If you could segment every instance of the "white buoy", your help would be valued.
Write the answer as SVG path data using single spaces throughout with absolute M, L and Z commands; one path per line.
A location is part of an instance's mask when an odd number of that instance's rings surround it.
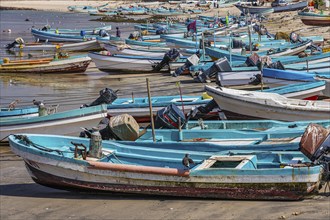
M 11 33 L 11 29 L 8 29 L 7 32 L 10 33 Z

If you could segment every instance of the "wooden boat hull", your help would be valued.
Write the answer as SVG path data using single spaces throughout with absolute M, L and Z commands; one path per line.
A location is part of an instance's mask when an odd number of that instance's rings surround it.
M 91 60 L 89 57 L 77 57 L 75 58 L 63 59 L 51 61 L 51 62 L 43 64 L 30 64 L 15 66 L 16 65 L 10 66 L 0 66 L 0 73 L 33 73 L 33 74 L 37 73 L 41 74 L 50 73 L 74 73 L 85 72 Z
M 330 26 L 330 15 L 323 15 L 307 12 L 298 12 L 298 14 L 301 20 L 305 25 L 320 26 Z
M 73 159 L 73 150 L 69 147 L 70 143 L 60 137 L 56 142 L 62 148 L 55 148 L 55 140 L 47 146 L 51 149 L 65 150 L 65 156 L 59 153 L 37 150 L 30 146 L 26 147 L 23 141 L 14 140 L 14 135 L 9 138 L 12 152 L 22 157 L 33 180 L 38 183 L 50 187 L 67 190 L 111 193 L 115 192 L 186 197 L 230 199 L 269 200 L 298 200 L 303 198 L 307 195 L 317 191 L 321 170 L 321 166 L 293 168 L 278 168 L 273 173 L 251 168 L 243 171 L 238 168 L 236 172 L 232 169 L 228 172 L 224 171 L 220 174 L 215 174 L 219 169 L 208 169 L 205 162 L 195 169 L 187 170 L 171 167 L 165 167 L 122 164 L 87 158 L 87 160 Z M 139 150 L 142 157 L 148 157 L 152 154 L 145 155 L 144 152 L 159 152 L 159 150 L 140 147 Z M 69 137 L 69 141 L 82 143 L 88 146 L 88 139 Z M 212 154 L 198 152 L 196 154 L 208 154 L 202 158 L 207 157 L 210 163 L 214 159 L 207 156 Z M 252 158 L 248 161 L 241 164 L 250 163 L 253 157 L 247 156 L 237 156 L 238 158 Z M 174 157 L 182 154 L 174 151 Z M 103 146 L 110 144 L 112 142 L 103 142 Z M 299 152 L 292 155 L 304 156 Z M 112 151 L 118 155 L 122 153 Z M 127 157 L 134 157 L 133 153 Z M 43 146 L 38 141 L 38 146 Z M 273 157 L 278 158 L 278 153 Z M 161 153 L 166 154 L 167 150 Z
M 236 4 L 234 4 L 240 11 L 246 14 L 250 13 L 251 14 L 260 14 L 264 15 L 269 14 L 274 12 L 274 9 L 273 8 L 263 7 L 253 7 L 242 5 L 238 3 Z
M 183 197 L 202 198 L 227 199 L 248 200 L 301 200 L 307 195 L 306 188 L 308 188 L 309 184 L 303 183 L 284 183 L 280 184 L 266 183 L 262 184 L 250 183 L 226 183 L 228 184 L 215 183 L 203 184 L 199 183 L 199 188 L 193 186 L 197 183 L 187 182 L 188 183 L 180 184 L 176 183 L 170 184 L 160 181 L 154 182 L 139 180 L 131 182 L 126 181 L 122 178 L 113 181 L 109 178 L 108 183 L 100 183 L 98 177 L 92 181 L 89 179 L 80 179 L 84 174 L 75 174 L 78 179 L 74 179 L 65 177 L 59 173 L 52 174 L 48 171 L 57 167 L 47 167 L 50 169 L 44 171 L 45 165 L 30 160 L 25 162 L 27 168 L 33 180 L 38 184 L 53 188 L 72 191 L 78 191 L 96 193 L 94 192 L 107 193 L 130 193 L 148 195 Z M 59 172 L 66 172 L 68 170 L 59 170 Z M 227 179 L 235 177 L 233 176 L 228 176 Z M 258 176 L 250 180 L 258 179 Z M 118 171 L 116 176 L 120 176 Z M 101 181 L 105 181 L 103 177 Z
M 279 95 L 275 95 L 271 93 L 256 93 L 244 91 L 237 93 L 241 94 L 229 94 L 228 91 L 236 91 L 234 90 L 222 88 L 223 91 L 209 86 L 204 87 L 210 96 L 211 95 L 218 104 L 221 109 L 236 114 L 253 118 L 258 118 L 278 120 L 288 121 L 311 120 L 318 120 L 329 119 L 330 109 L 330 102 L 313 101 L 301 100 L 291 101 L 293 104 L 289 106 L 287 103 L 289 99 L 286 99 Z M 316 107 L 317 104 L 320 107 Z

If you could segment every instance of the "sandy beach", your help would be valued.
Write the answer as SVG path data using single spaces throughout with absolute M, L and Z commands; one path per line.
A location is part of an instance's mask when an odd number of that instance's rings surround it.
M 116 194 L 112 195 L 87 194 L 70 192 L 48 188 L 34 183 L 27 171 L 22 158 L 14 155 L 8 146 L 0 146 L 0 219 L 110 219 L 183 219 L 187 220 L 198 219 L 275 219 L 290 219 L 294 220 L 307 219 L 314 220 L 319 219 L 326 220 L 330 218 L 330 201 L 329 192 L 301 201 L 290 202 L 286 201 L 244 201 L 176 198 L 166 197 Z M 92 63 L 85 74 L 69 74 L 58 77 L 51 75 L 15 75 L 5 74 L 0 76 L 4 87 L 16 86 L 17 94 L 6 94 L 9 98 L 27 93 L 25 98 L 30 102 L 33 96 L 41 93 L 43 97 L 55 102 L 59 100 L 65 105 L 78 106 L 83 102 L 88 102 L 96 98 L 99 90 L 109 87 L 115 90 L 120 89 L 118 97 L 129 97 L 132 91 L 136 91 L 135 97 L 147 96 L 145 78 L 150 77 L 152 95 L 178 95 L 178 89 L 175 85 L 176 82 L 181 81 L 183 95 L 194 95 L 201 94 L 204 90 L 204 85 L 200 83 L 194 83 L 190 76 L 184 75 L 175 78 L 166 73 L 148 74 L 134 74 L 120 75 L 104 73 L 96 69 L 95 64 Z M 287 32 L 296 31 L 303 36 L 322 35 L 326 40 L 325 46 L 330 46 L 330 27 L 316 27 L 304 25 L 297 16 L 297 12 L 287 12 L 270 15 L 269 21 L 265 24 L 268 30 L 272 33 L 279 31 Z M 31 8 L 38 10 L 57 12 L 69 12 L 67 7 L 71 5 L 85 5 L 96 6 L 104 4 L 109 1 L 82 1 L 65 0 L 61 1 L 43 0 L 36 1 L 22 0 L 18 1 L 6 0 L 1 0 L 0 7 L 8 7 Z M 228 11 L 233 14 L 239 14 L 239 10 L 234 7 L 210 9 L 204 15 L 225 15 Z M 111 8 L 116 7 L 134 1 L 110 1 Z M 21 88 L 34 88 L 34 94 L 29 93 Z M 6 99 L 3 92 L 1 99 Z M 25 17 L 21 18 L 23 25 Z

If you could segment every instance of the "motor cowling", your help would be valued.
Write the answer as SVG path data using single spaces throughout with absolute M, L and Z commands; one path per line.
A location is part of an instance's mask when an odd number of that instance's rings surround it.
M 97 99 L 90 104 L 84 106 L 94 106 L 102 104 L 110 104 L 117 99 L 117 95 L 116 92 L 118 91 L 113 91 L 113 90 L 109 88 L 106 88 L 102 90 L 101 89 L 99 93 L 100 95 Z
M 216 76 L 217 72 L 221 72 L 232 71 L 232 69 L 226 57 L 222 58 L 221 58 L 214 62 L 212 66 L 210 68 L 203 71 L 197 76 L 197 79 L 201 82 L 205 82 L 209 79 L 213 78 Z
M 171 49 L 167 52 L 165 53 L 163 58 L 161 62 L 157 64 L 154 68 L 154 71 L 159 71 L 167 65 L 169 65 L 169 62 L 174 61 L 179 58 L 180 54 L 180 53 L 177 49 L 173 48 Z

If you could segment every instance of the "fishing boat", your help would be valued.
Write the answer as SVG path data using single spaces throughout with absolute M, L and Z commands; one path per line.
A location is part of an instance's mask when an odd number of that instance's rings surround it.
M 233 5 L 238 8 L 242 13 L 247 14 L 249 13 L 252 14 L 266 15 L 274 12 L 274 8 L 270 7 L 260 6 L 252 6 L 251 3 L 247 4 L 240 2 Z
M 49 73 L 74 73 L 85 72 L 92 59 L 87 56 L 72 56 L 67 58 L 61 58 L 57 59 L 51 58 L 36 59 L 18 60 L 0 61 L 0 73 L 31 73 L 36 74 L 36 73 L 40 74 Z
M 230 118 L 232 114 L 240 118 L 244 117 L 253 118 L 258 118 L 288 121 L 311 120 L 318 120 L 329 119 L 330 107 L 330 102 L 322 101 L 303 100 L 287 98 L 281 95 L 274 93 L 269 93 L 254 91 L 247 91 L 232 89 L 221 87 L 218 88 L 210 86 L 205 86 L 205 89 L 210 96 L 212 96 L 222 110 L 228 113 L 227 117 Z
M 95 35 L 85 35 L 85 33 L 81 34 L 62 34 L 48 31 L 44 31 L 33 28 L 32 27 L 31 32 L 32 34 L 37 41 L 57 42 L 83 42 L 87 40 L 97 39 Z
M 38 116 L 38 109 L 37 107 L 29 106 L 28 107 L 24 107 L 6 108 L 1 108 L 0 111 L 0 118 L 12 118 L 25 117 L 29 117 Z
M 133 98 L 121 98 L 117 99 L 108 105 L 108 114 L 111 116 L 115 116 L 120 115 L 124 112 L 132 116 L 139 122 L 150 122 L 150 117 L 149 104 L 148 97 L 135 97 Z M 206 105 L 208 103 L 212 100 L 208 97 L 202 96 L 181 96 L 161 96 L 151 97 L 152 109 L 155 117 L 157 112 L 158 111 L 169 105 L 173 104 L 177 106 L 181 109 L 183 108 L 183 113 L 187 114 L 193 109 L 202 105 Z M 213 111 L 203 116 L 206 118 L 212 118 L 217 117 L 217 111 Z
M 88 53 L 88 55 L 93 61 L 98 69 L 105 72 L 111 72 L 115 71 L 126 72 L 137 72 L 141 73 L 147 71 L 154 71 L 153 65 L 154 66 L 162 60 L 162 58 L 158 57 L 153 57 L 135 56 L 129 55 L 111 54 L 111 53 L 107 51 L 106 52 L 100 51 L 102 52 L 92 52 Z
M 264 92 L 275 93 L 285 96 L 283 97 L 298 99 L 312 100 L 316 100 L 320 97 L 318 96 L 324 95 L 324 92 L 326 88 L 326 84 L 325 81 L 310 81 L 312 82 L 301 83 L 301 82 L 272 88 L 261 90 Z
M 315 82 L 317 74 L 313 72 L 304 72 L 300 71 L 284 70 L 274 69 L 264 68 L 262 74 L 263 82 L 272 87 L 280 86 L 282 85 L 286 85 L 299 84 L 303 82 Z M 329 80 L 330 78 L 330 74 L 323 74 L 326 78 L 326 75 Z M 330 69 L 330 66 L 328 69 L 328 73 L 329 73 Z
M 21 118 L 11 119 L 0 118 L 0 141 L 4 140 L 8 135 L 21 132 L 37 133 L 44 134 L 76 135 L 81 132 L 81 127 L 88 127 L 94 124 L 98 124 L 102 118 L 106 117 L 106 105 L 99 105 L 85 108 L 75 109 L 42 116 L 34 117 Z
M 259 56 L 268 56 L 272 57 L 290 56 L 298 54 L 304 51 L 312 44 L 312 40 L 307 40 L 302 43 L 299 43 L 295 45 L 293 44 L 290 46 L 280 47 L 265 51 L 257 52 Z M 231 53 L 230 50 L 226 50 L 213 47 L 206 47 L 205 50 L 206 54 L 216 59 L 222 58 L 223 57 L 227 57 L 228 60 L 237 61 L 243 61 L 245 62 L 248 56 L 249 55 L 242 55 L 238 53 Z
M 78 29 L 70 29 L 56 28 L 56 29 L 49 27 L 51 28 L 47 28 L 50 26 L 46 25 L 47 30 L 46 31 L 55 33 L 56 32 L 60 34 L 64 34 L 79 35 L 83 32 L 84 34 L 89 35 L 99 35 L 99 32 L 103 30 L 104 31 L 109 31 L 113 28 L 112 27 L 111 25 L 96 27 L 85 27 Z
M 239 150 L 250 149 L 270 151 L 279 150 L 287 151 L 288 150 L 299 150 L 299 143 L 306 128 L 311 122 L 303 126 L 298 126 L 290 128 L 288 127 L 276 127 L 265 130 L 247 130 L 225 129 L 184 129 L 180 130 L 172 129 L 155 129 L 155 141 L 158 143 L 164 142 L 169 144 L 160 146 L 163 149 L 171 149 L 175 150 L 174 146 L 171 146 L 170 143 L 184 143 L 179 150 L 200 151 L 206 151 L 213 152 L 227 150 Z M 146 142 L 153 143 L 153 135 L 151 130 L 149 130 L 138 138 L 135 142 Z M 327 125 L 328 129 L 330 120 L 324 120 L 322 123 Z M 158 149 L 158 146 L 153 147 Z
M 48 51 L 52 52 L 65 51 L 69 52 L 78 51 L 91 51 L 100 50 L 101 48 L 99 44 L 96 39 L 92 40 L 89 40 L 81 42 L 73 43 L 62 43 L 50 44 L 34 43 L 16 44 L 9 50 L 16 52 L 25 52 L 44 51 Z
M 322 179 L 322 165 L 311 165 L 310 161 L 303 153 L 296 151 L 289 152 L 285 151 L 262 151 L 250 150 L 210 152 L 192 152 L 185 150 L 179 150 L 182 143 L 170 143 L 176 146 L 176 150 L 167 150 L 160 148 L 156 149 L 144 146 L 144 143 L 126 144 L 110 141 L 103 141 L 102 148 L 98 148 L 93 145 L 89 146 L 90 140 L 85 138 L 66 137 L 62 136 L 26 134 L 22 135 L 10 135 L 9 141 L 12 152 L 22 157 L 33 180 L 38 184 L 59 189 L 68 190 L 110 193 L 114 192 L 174 196 L 227 199 L 274 200 L 295 200 L 302 199 L 306 196 L 316 194 Z M 161 143 L 152 143 L 154 146 Z
M 295 11 L 300 10 L 308 6 L 308 1 L 304 1 L 292 2 L 288 2 L 285 0 L 275 0 L 275 1 L 271 3 L 271 7 L 274 9 L 274 13 L 289 11 Z
M 322 11 L 317 12 L 313 12 L 308 9 L 298 12 L 298 14 L 301 20 L 305 25 L 320 26 L 330 26 L 330 14 Z
M 125 43 L 129 45 L 145 46 L 148 47 L 166 47 L 166 43 L 164 42 L 154 42 L 144 41 L 129 39 L 125 39 Z
M 126 45 L 128 44 L 123 45 L 119 45 L 113 44 L 109 42 L 102 42 L 101 41 L 100 46 L 106 50 L 111 52 L 113 54 L 120 54 L 133 55 L 137 55 L 149 57 L 158 57 L 162 58 L 166 52 L 167 52 L 171 49 L 170 48 L 156 47 L 146 47 L 142 46 Z

